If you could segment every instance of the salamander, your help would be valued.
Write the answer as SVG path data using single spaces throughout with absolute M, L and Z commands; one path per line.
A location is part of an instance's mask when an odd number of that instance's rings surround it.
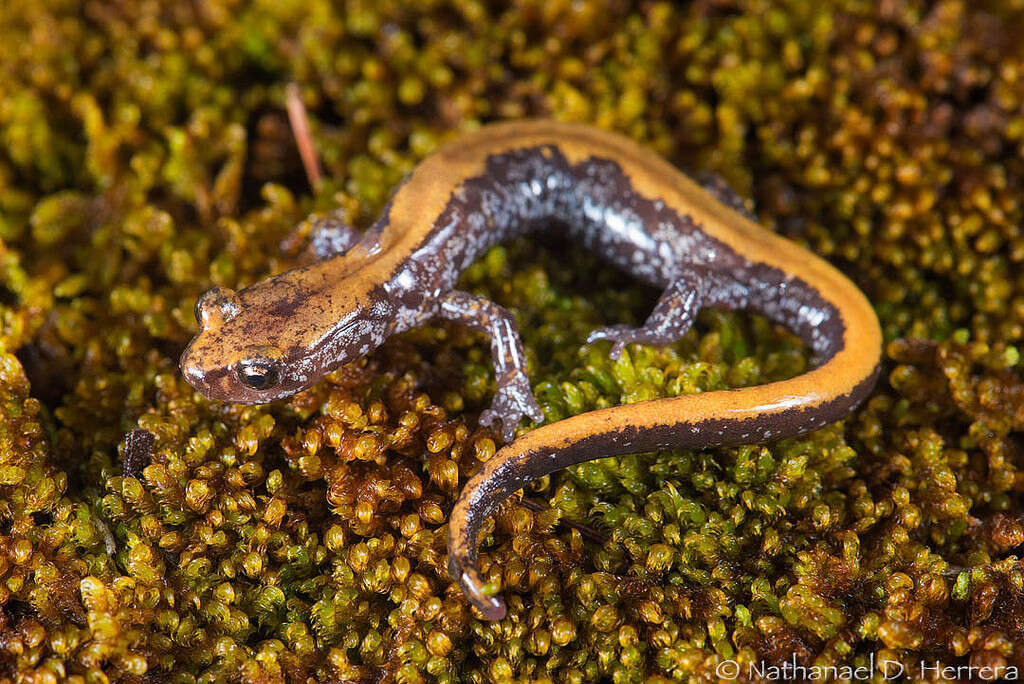
M 320 261 L 263 280 L 238 292 L 217 288 L 202 296 L 195 307 L 200 331 L 182 355 L 180 366 L 189 383 L 209 398 L 238 403 L 267 403 L 309 387 L 333 369 L 370 352 L 390 336 L 437 318 L 483 330 L 490 338 L 497 393 L 478 421 L 500 427 L 506 444 L 467 481 L 449 517 L 449 573 L 485 619 L 502 619 L 506 610 L 501 598 L 487 594 L 477 566 L 477 538 L 484 521 L 506 497 L 546 474 L 591 459 L 668 448 L 700 448 L 751 443 L 797 435 L 842 418 L 870 393 L 879 371 L 882 338 L 877 317 L 863 293 L 834 267 L 796 244 L 757 225 L 736 195 L 719 181 L 699 185 L 662 158 L 629 139 L 593 127 L 546 121 L 524 121 L 489 125 L 455 140 L 424 159 L 396 190 L 376 223 L 363 234 L 330 217 L 318 227 L 313 245 Z M 639 328 L 615 325 L 594 330 L 586 342 L 611 341 L 610 356 L 618 358 L 627 343 L 667 345 L 687 332 L 701 306 L 752 310 L 795 332 L 815 356 L 815 366 L 798 377 L 762 385 L 658 399 L 592 411 L 536 428 L 513 440 L 522 417 L 539 423 L 544 417 L 532 393 L 516 323 L 508 309 L 455 287 L 460 274 L 493 244 L 532 231 L 562 231 L 572 241 L 642 281 L 664 290 L 647 319 Z

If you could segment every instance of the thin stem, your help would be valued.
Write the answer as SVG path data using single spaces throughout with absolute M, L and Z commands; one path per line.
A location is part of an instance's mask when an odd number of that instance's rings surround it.
M 286 85 L 286 106 L 290 124 L 308 180 L 314 191 L 319 188 L 322 178 L 322 173 L 310 131 L 306 108 L 301 98 L 299 86 L 293 82 Z
M 603 544 L 607 542 L 607 538 L 595 529 L 585 524 L 566 518 L 559 518 L 558 523 L 579 531 L 582 536 L 594 543 Z M 536 512 L 550 511 L 550 507 L 538 501 L 524 497 L 519 502 L 525 507 Z

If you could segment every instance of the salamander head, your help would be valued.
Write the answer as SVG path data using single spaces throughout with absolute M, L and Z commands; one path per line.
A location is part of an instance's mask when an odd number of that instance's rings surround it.
M 215 288 L 199 298 L 195 311 L 200 330 L 181 356 L 180 367 L 188 382 L 208 398 L 234 403 L 254 404 L 274 401 L 308 388 L 333 369 L 366 354 L 381 343 L 387 335 L 390 309 L 356 287 L 348 288 L 325 282 L 299 270 L 271 278 L 237 293 L 223 288 Z

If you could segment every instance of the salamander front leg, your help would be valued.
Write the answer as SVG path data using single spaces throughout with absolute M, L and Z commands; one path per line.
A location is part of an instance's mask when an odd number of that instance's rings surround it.
M 525 367 L 525 357 L 515 320 L 508 310 L 486 299 L 461 291 L 452 291 L 441 298 L 438 308 L 438 315 L 443 318 L 466 325 L 489 335 L 491 339 L 491 350 L 497 382 L 497 391 L 490 408 L 482 413 L 479 420 L 481 424 L 492 425 L 497 421 L 501 421 L 503 438 L 509 442 L 514 439 L 516 426 L 524 415 L 539 423 L 544 417 L 533 395 Z
M 315 260 L 324 260 L 345 253 L 358 243 L 362 237 L 361 233 L 351 226 L 344 219 L 342 213 L 339 209 L 326 216 L 315 219 L 312 226 L 310 243 L 308 248 Z
M 615 325 L 597 329 L 587 337 L 587 344 L 600 340 L 609 340 L 613 342 L 610 357 L 617 360 L 628 343 L 637 343 L 661 346 L 669 344 L 679 339 L 690 329 L 701 307 L 711 305 L 734 309 L 746 307 L 748 299 L 746 287 L 727 274 L 713 271 L 702 266 L 687 265 L 685 273 L 666 288 L 643 326 L 636 328 L 624 325 Z
M 707 191 L 716 197 L 720 202 L 733 209 L 745 217 L 756 222 L 757 220 L 753 213 L 748 209 L 743 197 L 721 176 L 712 172 L 702 172 L 695 175 L 694 179 Z

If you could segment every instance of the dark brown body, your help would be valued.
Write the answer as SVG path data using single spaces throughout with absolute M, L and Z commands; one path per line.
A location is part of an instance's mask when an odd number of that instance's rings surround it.
M 313 265 L 272 278 L 237 294 L 221 291 L 203 298 L 198 313 L 204 328 L 181 360 L 187 378 L 210 397 L 239 402 L 265 402 L 307 387 L 335 367 L 368 352 L 389 336 L 440 316 L 484 330 L 491 336 L 498 388 L 492 407 L 480 417 L 485 424 L 500 421 L 509 442 L 522 415 L 543 419 L 530 390 L 515 322 L 507 311 L 486 300 L 453 289 L 461 272 L 492 244 L 528 231 L 559 230 L 620 268 L 665 291 L 645 325 L 634 329 L 617 326 L 596 331 L 589 340 L 610 339 L 614 356 L 628 343 L 667 344 L 685 333 L 701 306 L 752 309 L 793 330 L 812 348 L 820 365 L 791 380 L 735 390 L 655 400 L 592 412 L 535 429 L 499 451 L 467 483 L 449 519 L 449 570 L 476 606 L 491 620 L 504 616 L 502 601 L 485 595 L 475 567 L 476 538 L 483 521 L 505 497 L 541 475 L 590 459 L 669 447 L 694 448 L 761 441 L 795 435 L 839 419 L 865 397 L 875 383 L 882 337 L 872 308 L 856 287 L 826 262 L 751 222 L 732 193 L 718 184 L 702 188 L 661 159 L 627 139 L 589 127 L 538 121 L 492 125 L 432 154 L 413 171 L 374 227 L 363 236 L 342 232 L 329 251 L 341 253 Z

